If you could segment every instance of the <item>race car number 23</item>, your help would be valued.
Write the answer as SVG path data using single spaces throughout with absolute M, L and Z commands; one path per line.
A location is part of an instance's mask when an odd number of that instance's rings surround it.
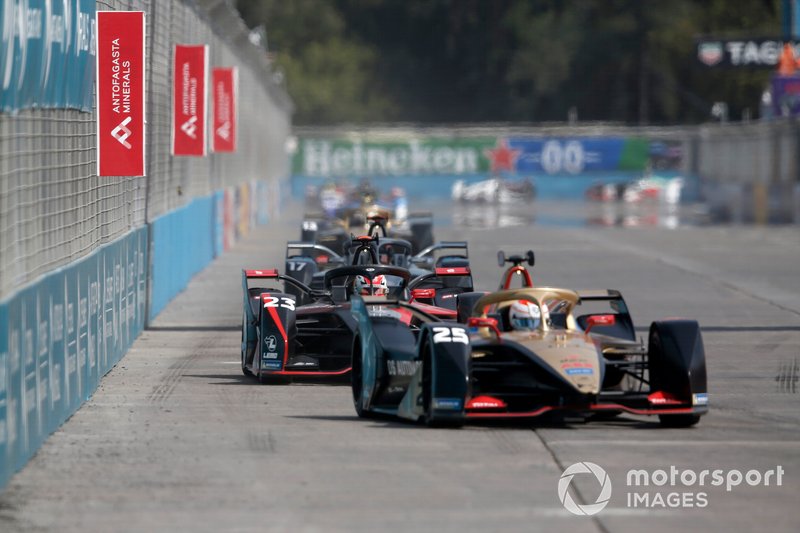
M 264 298 L 264 308 L 275 307 L 280 307 L 295 311 L 295 300 L 290 298 L 284 297 L 277 297 L 269 296 Z
M 469 339 L 467 335 L 466 330 L 459 328 L 437 327 L 433 327 L 433 342 L 437 344 L 442 342 L 453 343 L 460 343 L 467 344 L 469 343 Z

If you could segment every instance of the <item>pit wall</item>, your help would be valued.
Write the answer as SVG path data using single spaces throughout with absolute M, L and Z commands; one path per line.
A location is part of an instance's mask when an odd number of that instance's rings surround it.
M 280 186 L 258 181 L 250 181 L 199 198 L 97 249 L 82 259 L 51 272 L 0 302 L 0 490 L 36 452 L 47 438 L 93 394 L 103 376 L 122 358 L 146 325 L 188 284 L 192 277 L 248 233 L 255 225 L 267 223 L 280 207 Z

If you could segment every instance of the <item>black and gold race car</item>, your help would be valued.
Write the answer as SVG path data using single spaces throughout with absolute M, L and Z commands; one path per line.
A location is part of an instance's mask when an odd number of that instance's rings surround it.
M 621 414 L 657 415 L 664 426 L 691 426 L 708 410 L 704 347 L 698 323 L 692 320 L 662 320 L 651 323 L 646 346 L 636 339 L 633 322 L 620 292 L 611 290 L 581 291 L 549 287 L 531 287 L 530 276 L 521 276 L 528 286 L 489 293 L 465 293 L 456 297 L 471 310 L 465 324 L 444 323 L 418 312 L 412 320 L 398 320 L 381 312 L 382 307 L 405 307 L 402 302 L 376 298 L 356 298 L 350 309 L 355 318 L 352 388 L 354 405 L 358 415 L 385 414 L 436 424 L 459 425 L 472 418 L 533 418 L 553 411 L 602 416 Z M 512 267 L 518 270 L 523 262 L 521 256 Z M 523 309 L 523 321 L 515 309 Z

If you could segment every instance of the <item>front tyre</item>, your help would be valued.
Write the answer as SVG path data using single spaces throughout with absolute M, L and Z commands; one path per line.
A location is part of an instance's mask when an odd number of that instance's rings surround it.
M 248 349 L 247 345 L 246 324 L 246 318 L 243 316 L 242 323 L 241 364 L 242 373 L 246 376 L 253 376 L 253 374 L 250 370 L 247 365 L 247 353 Z
M 361 418 L 374 418 L 374 414 L 364 408 L 362 396 L 364 387 L 362 352 L 360 338 L 356 337 L 354 341 L 352 353 L 351 380 L 351 385 L 353 400 L 353 404 L 357 415 Z

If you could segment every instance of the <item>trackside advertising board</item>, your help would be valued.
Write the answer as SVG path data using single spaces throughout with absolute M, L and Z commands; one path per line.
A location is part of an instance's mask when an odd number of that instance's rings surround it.
M 214 108 L 213 123 L 212 148 L 213 152 L 236 152 L 236 146 L 237 79 L 237 71 L 235 67 L 225 68 L 213 68 L 212 79 Z
M 172 154 L 180 156 L 206 156 L 206 135 L 207 99 L 206 82 L 208 67 L 208 47 L 204 45 L 175 45 L 174 51 L 173 74 Z
M 304 135 L 298 138 L 293 155 L 292 194 L 300 198 L 327 180 L 352 181 L 370 178 L 378 188 L 403 187 L 409 196 L 450 197 L 457 180 L 467 185 L 494 177 L 512 180 L 526 180 L 534 182 L 539 198 L 582 199 L 587 188 L 598 183 L 626 183 L 652 173 L 662 176 L 686 176 L 682 142 L 657 140 L 639 136 L 587 135 L 564 136 L 543 134 L 505 134 L 501 131 L 491 136 L 461 136 L 456 129 L 451 135 L 400 132 L 394 140 L 385 134 L 345 133 L 337 135 Z
M 145 172 L 145 40 L 145 13 L 140 11 L 99 11 L 97 15 L 98 36 L 97 49 L 97 103 L 98 176 L 143 176 Z
M 578 175 L 589 172 L 627 170 L 644 170 L 647 161 L 650 144 L 646 139 L 603 137 L 582 137 L 578 138 L 509 136 L 505 137 L 465 138 L 418 137 L 394 141 L 376 141 L 346 138 L 301 138 L 293 160 L 294 174 L 315 177 L 432 175 L 463 176 L 487 173 L 570 175 Z
M 76 109 L 87 112 L 92 111 L 96 56 L 96 6 L 94 0 L 0 0 L 0 111 L 11 112 L 34 107 L 43 108 Z

